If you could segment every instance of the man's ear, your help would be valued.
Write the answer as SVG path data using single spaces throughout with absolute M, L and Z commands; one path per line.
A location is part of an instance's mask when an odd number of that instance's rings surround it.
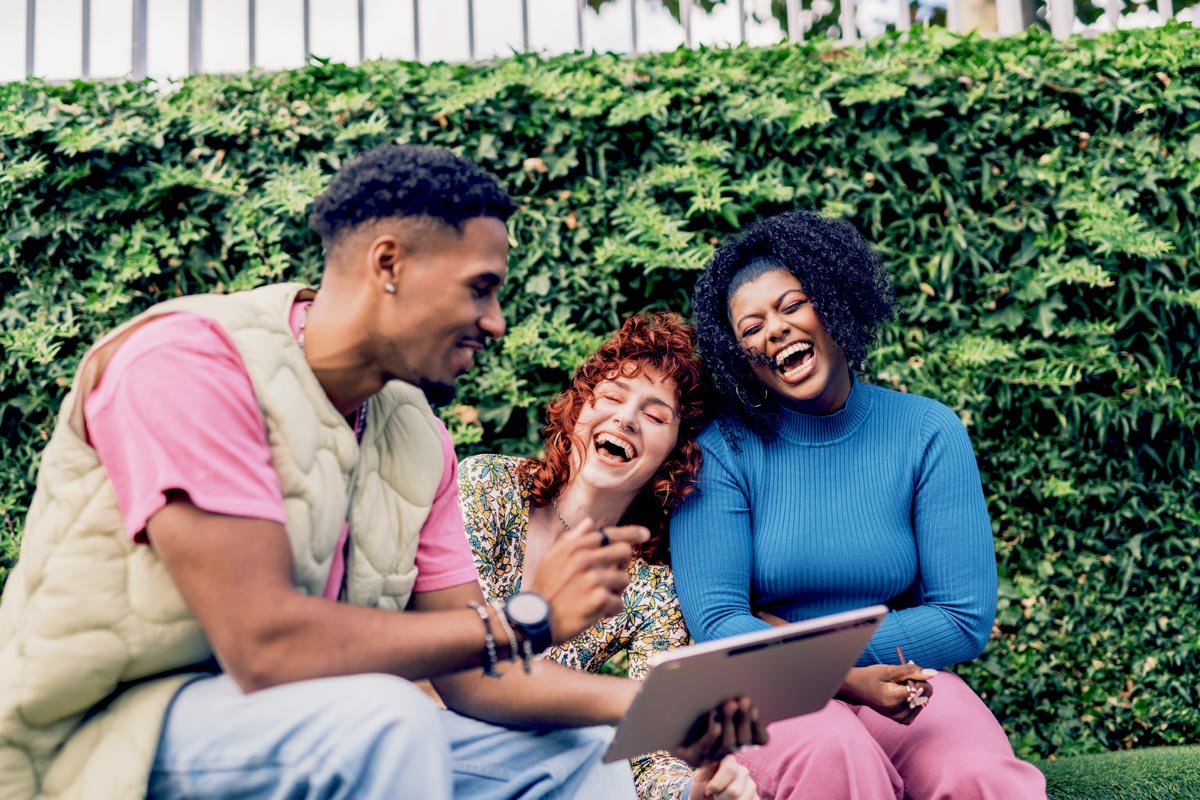
M 398 236 L 390 232 L 379 232 L 369 243 L 366 250 L 366 258 L 370 280 L 382 291 L 395 294 L 395 288 L 399 281 L 411 258 L 411 250 Z

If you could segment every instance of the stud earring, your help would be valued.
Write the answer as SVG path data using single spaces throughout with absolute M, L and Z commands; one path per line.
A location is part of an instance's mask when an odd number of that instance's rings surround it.
M 394 284 L 390 282 L 385 284 L 385 291 L 390 294 L 395 294 L 396 288 Z

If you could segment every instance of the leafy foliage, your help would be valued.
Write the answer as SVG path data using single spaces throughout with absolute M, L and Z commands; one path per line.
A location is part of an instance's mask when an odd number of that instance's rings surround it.
M 1001 565 L 1000 611 L 989 652 L 962 671 L 1004 721 L 1020 754 L 1042 756 L 1194 741 L 1200 736 L 1200 611 L 1192 600 L 1198 592 L 1200 441 L 1200 320 L 1200 46 L 1192 29 L 1179 26 L 1062 43 L 1038 33 L 991 41 L 934 31 L 882 39 L 850 52 L 826 46 L 684 51 L 627 59 L 607 55 L 511 58 L 481 66 L 374 62 L 355 69 L 323 62 L 282 74 L 192 78 L 166 92 L 139 83 L 0 84 L 0 424 L 0 580 L 14 559 L 40 453 L 80 355 L 101 332 L 158 300 L 184 293 L 242 288 L 282 279 L 317 280 L 321 261 L 303 210 L 346 158 L 384 141 L 418 141 L 453 148 L 499 174 L 522 204 L 510 227 L 515 247 L 504 301 L 511 332 L 462 383 L 459 405 L 445 414 L 462 451 L 532 452 L 541 408 L 590 348 L 628 313 L 650 307 L 687 310 L 692 279 L 719 240 L 755 217 L 800 205 L 848 218 L 876 243 L 896 276 L 904 311 L 875 358 L 875 381 L 941 399 L 960 413 L 978 452 Z

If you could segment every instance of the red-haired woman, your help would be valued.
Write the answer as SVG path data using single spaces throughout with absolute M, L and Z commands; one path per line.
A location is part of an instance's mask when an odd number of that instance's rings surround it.
M 689 643 L 666 558 L 666 532 L 669 513 L 690 490 L 701 461 L 695 439 L 703 418 L 701 367 L 694 353 L 693 330 L 676 314 L 656 313 L 633 316 L 578 369 L 570 387 L 549 404 L 543 435 L 546 447 L 540 460 L 488 455 L 466 458 L 459 470 L 461 507 L 485 594 L 494 601 L 520 592 L 523 577 L 535 573 L 542 555 L 557 537 L 589 518 L 597 525 L 640 524 L 653 534 L 632 561 L 624 612 L 603 620 L 567 644 L 547 650 L 547 657 L 583 671 L 596 672 L 617 652 L 628 650 L 630 678 L 644 678 L 650 654 Z M 685 762 L 664 752 L 633 761 L 635 780 L 640 798 L 720 798 L 724 800 L 753 800 L 758 794 L 746 770 L 730 756 L 694 770 Z

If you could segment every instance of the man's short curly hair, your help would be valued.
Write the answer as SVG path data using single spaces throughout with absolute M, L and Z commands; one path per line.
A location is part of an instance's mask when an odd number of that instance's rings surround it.
M 776 263 L 797 277 L 821 322 L 843 352 L 850 368 L 862 369 L 882 325 L 891 319 L 896 306 L 891 281 L 883 262 L 860 233 L 848 223 L 803 211 L 791 211 L 756 221 L 731 240 L 720 246 L 696 283 L 693 294 L 693 309 L 700 350 L 724 417 L 734 417 L 766 441 L 775 437 L 777 404 L 751 370 L 750 360 L 735 335 L 729 316 L 730 287 L 738 273 L 749 264 L 760 270 L 764 261 Z M 732 429 L 724 425 L 727 438 Z
M 701 362 L 695 352 L 694 330 L 678 313 L 655 312 L 631 316 L 616 334 L 606 341 L 578 368 L 570 386 L 547 405 L 547 422 L 542 431 L 545 447 L 541 458 L 528 462 L 525 473 L 531 481 L 531 504 L 545 507 L 557 495 L 570 476 L 573 449 L 588 447 L 590 443 L 576 441 L 572 432 L 584 406 L 594 401 L 594 389 L 600 382 L 621 375 L 633 378 L 648 367 L 675 381 L 680 424 L 676 445 L 634 500 L 621 523 L 643 525 L 651 531 L 651 539 L 641 547 L 640 554 L 650 562 L 667 563 L 666 529 L 670 511 L 692 490 L 701 462 L 701 451 L 695 440 L 705 419 L 705 403 Z
M 443 149 L 408 144 L 380 146 L 365 153 L 343 166 L 328 187 L 313 201 L 308 224 L 320 237 L 327 252 L 341 235 L 372 219 L 423 217 L 439 221 L 461 232 L 464 221 L 478 217 L 492 217 L 506 222 L 515 210 L 516 206 L 498 179 L 469 160 Z

